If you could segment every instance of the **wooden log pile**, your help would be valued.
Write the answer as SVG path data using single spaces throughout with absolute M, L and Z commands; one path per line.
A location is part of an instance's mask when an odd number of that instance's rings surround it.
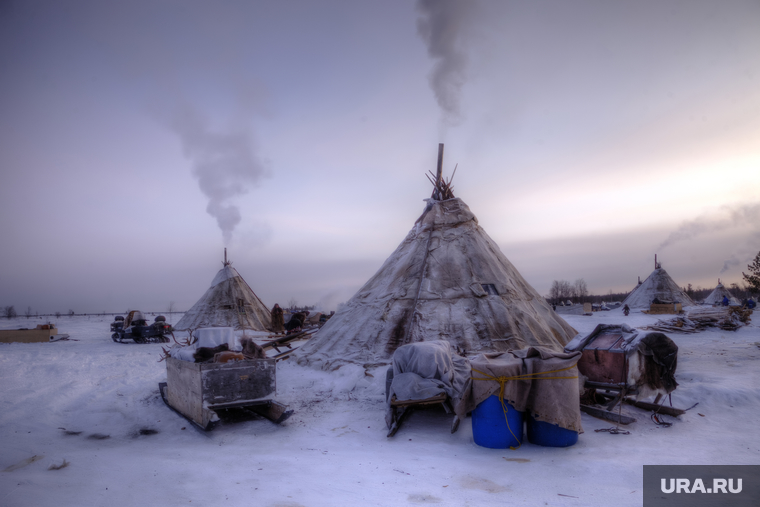
M 735 307 L 699 307 L 688 310 L 686 314 L 669 320 L 659 320 L 654 324 L 643 329 L 665 332 L 696 333 L 706 328 L 715 327 L 725 330 L 734 331 L 746 324 L 750 321 L 752 310 Z

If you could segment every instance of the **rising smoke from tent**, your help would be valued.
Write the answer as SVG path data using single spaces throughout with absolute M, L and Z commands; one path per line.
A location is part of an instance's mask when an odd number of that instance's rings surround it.
M 418 32 L 426 44 L 428 53 L 435 63 L 429 77 L 429 81 L 437 102 L 442 111 L 442 121 L 451 126 L 460 124 L 464 119 L 461 109 L 461 90 L 466 81 L 468 58 L 463 50 L 464 42 L 464 25 L 470 4 L 456 0 L 418 0 L 417 8 L 421 15 L 417 21 Z
M 742 262 L 739 257 L 751 259 L 757 253 L 752 251 L 760 242 L 760 203 L 754 203 L 731 207 L 727 206 L 721 207 L 719 215 L 704 215 L 690 221 L 684 222 L 659 245 L 658 251 L 669 246 L 698 237 L 705 234 L 738 227 L 750 227 L 753 231 L 748 240 L 725 261 L 720 271 L 721 275 Z
M 720 269 L 720 274 L 724 274 L 726 272 L 730 269 L 740 264 L 740 261 L 733 254 L 730 258 L 725 261 L 723 266 L 721 270 Z
M 242 127 L 212 130 L 209 120 L 192 107 L 184 106 L 176 110 L 171 120 L 171 128 L 181 139 L 184 154 L 193 163 L 192 173 L 197 178 L 200 189 L 208 199 L 206 210 L 215 219 L 222 232 L 225 245 L 230 243 L 234 229 L 241 222 L 242 217 L 238 206 L 230 203 L 230 199 L 247 193 L 250 187 L 258 185 L 261 179 L 267 175 L 266 168 L 258 156 L 253 138 L 247 130 Z

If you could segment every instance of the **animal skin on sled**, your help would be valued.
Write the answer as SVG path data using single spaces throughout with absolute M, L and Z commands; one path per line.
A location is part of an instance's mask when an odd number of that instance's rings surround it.
M 636 393 L 636 398 L 640 399 L 659 394 L 665 395 L 671 393 L 678 385 L 674 376 L 677 365 L 678 346 L 662 332 L 642 333 L 633 329 L 626 325 L 605 325 L 601 324 L 585 337 L 577 337 L 566 346 L 565 351 L 582 351 L 582 356 L 578 363 L 578 370 L 588 381 L 611 385 L 624 386 L 627 392 Z

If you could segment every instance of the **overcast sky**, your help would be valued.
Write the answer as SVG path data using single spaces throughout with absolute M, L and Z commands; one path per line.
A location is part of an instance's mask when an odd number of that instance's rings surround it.
M 760 248 L 760 9 L 758 1 L 434 1 L 64 1 L 4 0 L 0 2 L 0 304 L 40 312 L 165 311 L 171 301 L 182 311 L 199 299 L 220 267 L 225 245 L 234 265 L 268 307 L 291 300 L 332 309 L 350 297 L 380 266 L 410 230 L 432 189 L 424 174 L 435 169 L 438 142 L 445 143 L 444 175 L 458 165 L 453 188 L 524 277 L 543 295 L 553 280 L 584 278 L 593 294 L 629 290 L 652 271 L 654 253 L 678 284 L 708 287 L 738 281 Z

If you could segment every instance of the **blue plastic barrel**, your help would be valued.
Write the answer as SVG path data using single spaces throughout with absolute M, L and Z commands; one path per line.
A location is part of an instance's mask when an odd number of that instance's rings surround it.
M 528 439 L 532 444 L 551 447 L 567 447 L 576 444 L 578 440 L 578 432 L 566 429 L 554 424 L 535 420 L 529 413 L 527 421 L 527 433 Z
M 498 395 L 492 395 L 476 407 L 472 414 L 472 421 L 473 437 L 476 444 L 488 448 L 501 449 L 520 446 L 523 438 L 523 429 L 524 413 L 518 411 L 505 401 L 507 412 L 506 418 Z

